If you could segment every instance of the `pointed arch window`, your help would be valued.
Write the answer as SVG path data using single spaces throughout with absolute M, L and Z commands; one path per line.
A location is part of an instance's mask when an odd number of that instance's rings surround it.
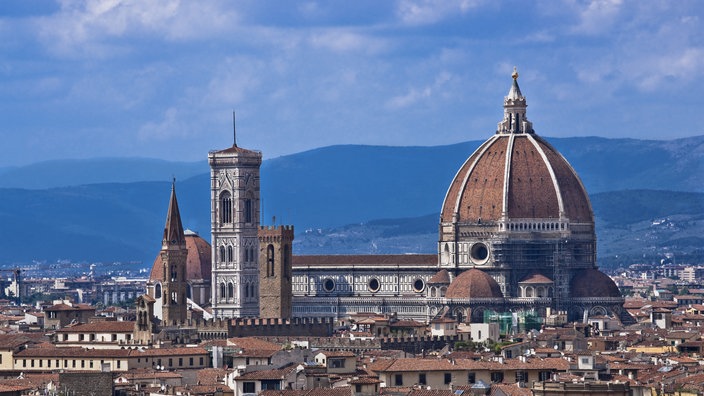
M 267 247 L 267 276 L 271 277 L 274 276 L 275 268 L 274 251 L 274 247 L 271 243 Z
M 220 246 L 219 251 L 220 262 L 226 262 L 226 257 L 225 248 L 224 246 Z
M 226 292 L 226 287 L 225 283 L 221 283 L 220 286 L 220 300 L 224 300 L 227 297 Z
M 232 200 L 231 195 L 227 190 L 220 195 L 220 220 L 222 224 L 228 224 L 232 223 Z
M 253 208 L 252 199 L 247 197 L 244 201 L 244 222 L 247 223 L 252 223 L 253 215 Z
M 227 262 L 232 262 L 233 260 L 233 248 L 232 246 L 228 246 L 227 249 Z
M 228 299 L 232 299 L 234 296 L 234 286 L 232 282 L 228 283 L 228 288 L 227 293 L 228 291 L 227 297 Z

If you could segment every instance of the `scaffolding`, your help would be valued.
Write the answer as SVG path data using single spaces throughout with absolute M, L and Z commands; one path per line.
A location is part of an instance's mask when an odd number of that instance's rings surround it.
M 497 323 L 499 327 L 500 336 L 506 336 L 526 332 L 532 330 L 540 330 L 543 324 L 544 319 L 539 316 L 533 309 L 527 311 L 511 312 L 500 312 L 488 310 L 484 311 L 484 323 Z

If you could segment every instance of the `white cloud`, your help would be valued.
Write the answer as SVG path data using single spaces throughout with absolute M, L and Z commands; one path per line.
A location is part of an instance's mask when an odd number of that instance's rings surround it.
M 340 29 L 331 29 L 312 34 L 309 39 L 310 44 L 315 48 L 324 49 L 339 53 L 356 52 L 360 52 L 372 54 L 382 52 L 387 46 L 384 40 L 353 32 Z
M 187 135 L 187 129 L 184 122 L 179 115 L 179 112 L 176 108 L 172 107 L 165 110 L 159 122 L 148 122 L 141 126 L 138 133 L 138 138 L 142 141 L 162 141 L 176 137 L 183 137 Z
M 579 6 L 578 15 L 579 23 L 571 30 L 575 33 L 589 35 L 597 35 L 606 33 L 610 31 L 612 27 L 617 21 L 622 8 L 623 0 L 591 0 L 583 6 Z
M 478 7 L 484 3 L 484 1 L 478 0 L 402 0 L 397 3 L 396 13 L 404 24 L 413 25 L 422 25 L 433 24 L 457 13 L 464 14 L 470 10 Z
M 422 101 L 425 101 L 438 96 L 438 92 L 441 92 L 444 85 L 454 77 L 449 72 L 443 71 L 437 75 L 433 83 L 433 84 L 420 88 L 410 88 L 405 94 L 393 97 L 386 102 L 386 107 L 394 110 L 408 107 Z
M 37 18 L 34 22 L 40 38 L 51 51 L 58 54 L 78 56 L 93 55 L 101 57 L 109 56 L 119 45 L 114 40 L 131 37 L 150 36 L 168 40 L 186 40 L 212 37 L 231 31 L 240 22 L 236 12 L 223 6 L 228 3 L 214 2 L 196 2 L 173 0 L 152 1 L 130 0 L 63 0 L 59 12 L 50 16 Z

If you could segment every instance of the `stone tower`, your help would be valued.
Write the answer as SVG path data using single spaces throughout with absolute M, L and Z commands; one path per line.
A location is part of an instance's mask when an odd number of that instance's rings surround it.
M 136 317 L 134 331 L 134 338 L 137 343 L 144 344 L 148 344 L 152 342 L 152 336 L 154 332 L 154 326 L 153 322 L 154 314 L 154 307 L 155 299 L 147 294 L 143 294 L 135 299 L 135 305 Z
M 294 237 L 294 226 L 273 226 L 271 227 L 259 227 L 259 261 L 260 265 L 259 274 L 260 292 L 259 296 L 261 305 L 260 314 L 261 318 L 290 318 L 292 311 L 292 245 Z
M 186 274 L 187 250 L 186 243 L 176 196 L 174 183 L 172 187 L 170 201 L 164 230 L 160 255 L 163 272 L 162 287 L 162 324 L 169 325 L 186 322 L 187 317 Z
M 258 261 L 259 243 L 258 237 L 260 198 L 260 168 L 262 160 L 261 152 L 239 148 L 235 142 L 231 148 L 209 152 L 209 163 L 211 171 L 211 223 L 212 245 L 212 306 L 214 316 L 218 318 L 247 317 L 259 317 L 259 265 Z

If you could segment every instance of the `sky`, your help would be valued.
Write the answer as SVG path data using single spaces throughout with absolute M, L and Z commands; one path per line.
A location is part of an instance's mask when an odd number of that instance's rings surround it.
M 704 134 L 701 109 L 704 68 L 704 9 L 699 1 L 555 0 L 518 1 L 476 0 L 375 0 L 281 1 L 97 0 L 91 1 L 1 0 L 0 9 L 0 167 L 23 165 L 50 159 L 110 157 L 147 157 L 178 161 L 203 161 L 209 151 L 232 146 L 234 113 L 238 146 L 262 151 L 265 159 L 335 144 L 434 146 L 490 138 L 503 115 L 503 98 L 508 92 L 514 66 L 518 67 L 520 87 L 528 102 L 528 117 L 538 134 L 549 137 L 594 136 L 647 139 L 670 139 Z

